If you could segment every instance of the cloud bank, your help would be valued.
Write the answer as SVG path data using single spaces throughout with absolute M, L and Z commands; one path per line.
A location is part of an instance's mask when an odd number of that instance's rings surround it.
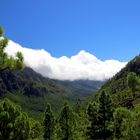
M 120 62 L 116 60 L 110 60 L 102 61 L 97 58 L 93 55 L 83 50 L 82 50 L 76 55 L 69 58 L 65 56 L 58 58 L 51 56 L 51 54 L 43 49 L 37 50 L 32 49 L 23 47 L 20 45 L 10 40 L 7 47 L 5 51 L 10 55 L 14 56 L 17 51 L 21 51 L 23 53 L 25 65 L 29 66 L 37 72 L 46 77 L 53 78 L 51 79 L 66 80 L 77 80 L 81 79 L 96 80 L 100 80 L 102 81 L 110 78 L 122 69 L 127 63 L 125 62 Z

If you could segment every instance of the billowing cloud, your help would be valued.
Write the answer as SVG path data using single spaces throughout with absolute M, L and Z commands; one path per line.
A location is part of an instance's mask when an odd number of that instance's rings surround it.
M 23 53 L 25 61 L 25 64 L 44 76 L 47 77 L 54 79 L 65 80 L 76 80 L 80 79 L 97 80 L 105 80 L 110 78 L 123 68 L 126 64 L 126 62 L 120 62 L 116 60 L 110 60 L 102 61 L 98 59 L 93 55 L 83 50 L 81 51 L 76 55 L 69 58 L 65 56 L 63 56 L 59 58 L 52 57 L 51 54 L 43 49 L 38 50 L 26 48 L 10 40 L 7 47 L 6 48 L 6 52 L 10 55 L 14 55 L 17 51 L 21 51 Z

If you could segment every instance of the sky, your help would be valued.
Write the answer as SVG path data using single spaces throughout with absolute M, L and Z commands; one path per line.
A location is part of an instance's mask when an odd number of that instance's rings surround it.
M 62 56 L 66 56 L 69 58 L 72 56 L 76 55 L 82 50 L 94 55 L 98 58 L 103 61 L 113 59 L 124 62 L 128 61 L 140 53 L 140 0 L 74 0 L 0 0 L 0 24 L 4 27 L 5 31 L 5 35 L 13 41 L 16 42 L 25 47 L 33 49 L 43 49 L 50 53 L 54 57 L 58 58 Z
M 16 51 L 20 51 L 23 53 L 26 65 L 32 68 L 44 76 L 54 79 L 65 80 L 76 80 L 80 79 L 99 80 L 105 80 L 110 78 L 118 72 L 134 57 L 140 53 L 140 0 L 66 0 L 11 0 L 0 0 L 1 7 L 0 10 L 0 25 L 4 27 L 5 31 L 5 36 L 9 38 L 9 43 L 5 51 L 10 55 L 15 56 Z

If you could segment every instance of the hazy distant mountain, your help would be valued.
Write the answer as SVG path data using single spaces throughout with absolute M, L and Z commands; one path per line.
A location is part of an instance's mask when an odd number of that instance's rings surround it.
M 101 88 L 101 86 L 106 82 L 104 81 L 100 81 L 84 80 L 77 80 L 73 81 L 60 81 L 58 82 L 62 84 L 70 90 L 71 90 L 71 91 L 73 94 L 73 96 L 82 97 L 82 96 L 86 97 L 84 96 L 89 96 L 91 95 L 99 89 Z

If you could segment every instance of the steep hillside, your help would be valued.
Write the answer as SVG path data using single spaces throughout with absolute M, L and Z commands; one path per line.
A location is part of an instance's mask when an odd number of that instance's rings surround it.
M 29 68 L 25 68 L 24 71 L 18 72 L 20 71 L 16 71 L 10 72 L 12 71 L 7 71 L 0 73 L 0 87 L 1 85 L 0 91 L 0 95 L 2 96 L 7 93 L 10 92 L 15 92 L 13 91 L 19 92 L 24 95 L 31 96 L 31 95 L 36 96 L 40 96 L 47 95 L 49 93 L 61 93 L 65 95 L 69 94 L 68 93 L 65 89 L 64 87 L 59 84 L 56 84 L 56 82 L 50 79 L 42 77 L 41 75 L 35 72 L 31 69 Z
M 136 105 L 134 104 L 140 103 L 140 94 L 139 94 L 140 92 L 139 87 L 135 93 L 132 93 L 132 92 L 128 86 L 127 83 L 127 77 L 128 73 L 133 72 L 135 72 L 139 77 L 140 75 L 140 56 L 136 56 L 133 60 L 128 63 L 125 68 L 124 68 L 111 79 L 106 83 L 105 83 L 99 91 L 99 92 L 105 89 L 107 92 L 111 94 L 113 99 L 116 106 L 124 106 L 130 108 L 134 106 Z

